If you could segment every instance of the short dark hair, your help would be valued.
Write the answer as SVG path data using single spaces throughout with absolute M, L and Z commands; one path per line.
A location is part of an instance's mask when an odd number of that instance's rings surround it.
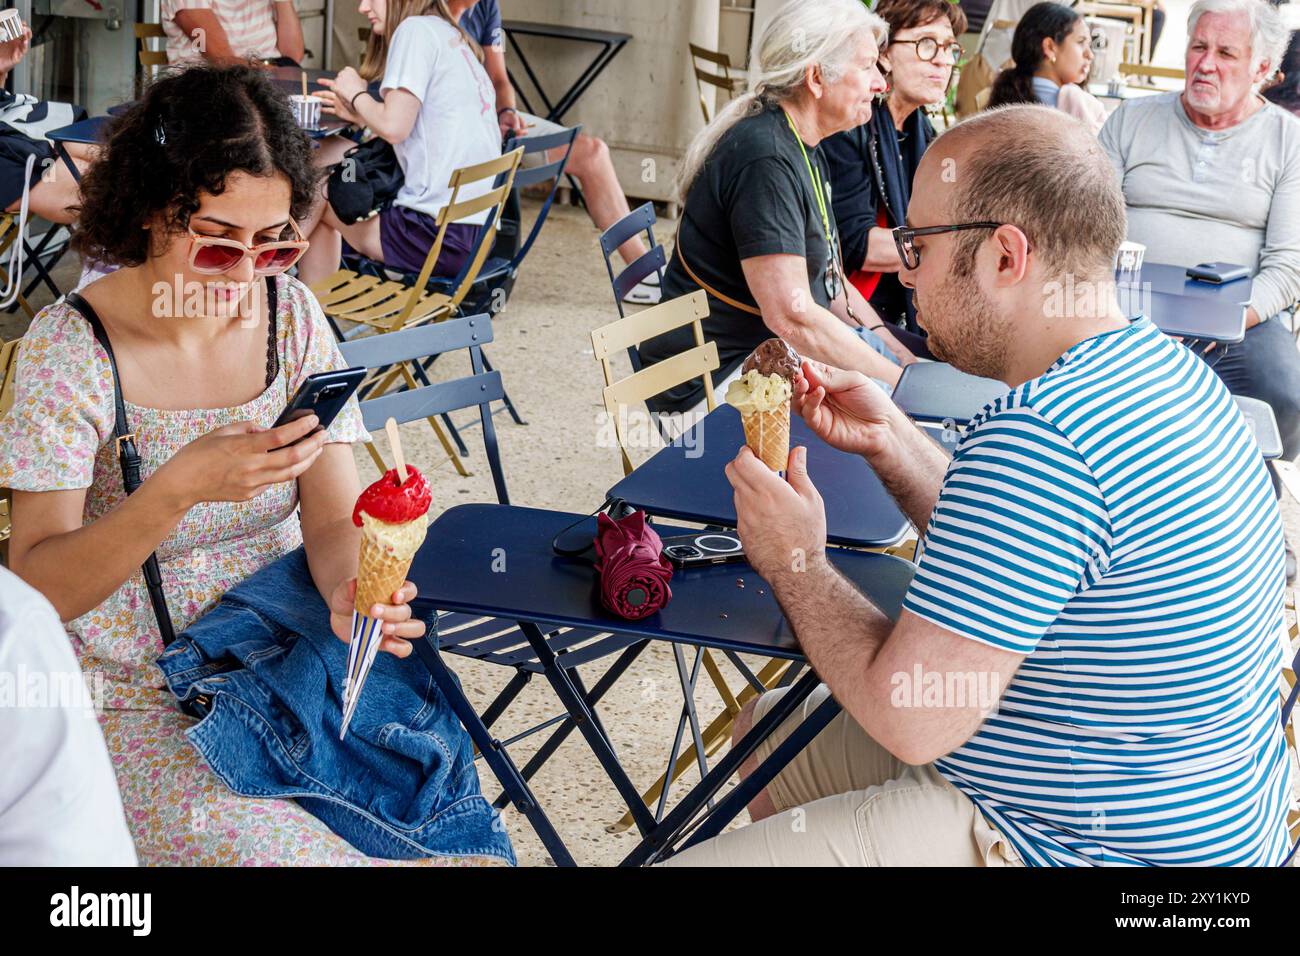
M 144 226 L 162 213 L 169 233 L 183 232 L 203 193 L 221 194 L 230 175 L 238 170 L 254 176 L 285 175 L 291 188 L 291 216 L 302 219 L 313 206 L 322 174 L 313 164 L 311 142 L 295 121 L 286 97 L 262 69 L 248 64 L 224 65 L 198 64 L 162 73 L 137 102 L 111 123 L 103 151 L 82 177 L 80 213 L 73 237 L 74 247 L 86 257 L 110 265 L 137 266 L 150 256 L 150 232 Z
M 900 31 L 927 24 L 942 17 L 948 18 L 955 37 L 959 37 L 967 30 L 967 16 L 959 5 L 951 0 L 878 0 L 873 11 L 887 22 L 891 38 Z

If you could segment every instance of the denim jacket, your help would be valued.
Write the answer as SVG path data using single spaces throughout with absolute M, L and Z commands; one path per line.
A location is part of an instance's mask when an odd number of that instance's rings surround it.
M 481 794 L 469 737 L 421 663 L 378 654 L 345 739 L 339 740 L 347 647 L 328 630 L 329 611 L 315 588 L 301 547 L 238 584 L 209 612 L 180 634 L 157 661 L 169 685 L 181 702 L 203 694 L 212 698 L 209 714 L 185 733 L 213 770 L 234 792 L 246 796 L 292 798 L 364 854 L 393 860 L 433 856 L 491 856 L 515 863 L 513 850 L 499 815 Z

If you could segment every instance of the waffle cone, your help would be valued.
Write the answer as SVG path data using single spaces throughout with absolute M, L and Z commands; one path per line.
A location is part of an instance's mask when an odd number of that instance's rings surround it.
M 742 420 L 747 446 L 774 472 L 783 472 L 787 468 L 790 444 L 790 404 L 787 400 L 779 409 L 742 415 Z
M 358 613 L 366 616 L 374 604 L 390 604 L 393 594 L 404 582 L 416 552 L 423 541 L 428 519 L 421 515 L 418 526 L 413 522 L 402 525 L 384 525 L 379 522 L 366 521 L 359 554 L 357 588 L 354 605 Z

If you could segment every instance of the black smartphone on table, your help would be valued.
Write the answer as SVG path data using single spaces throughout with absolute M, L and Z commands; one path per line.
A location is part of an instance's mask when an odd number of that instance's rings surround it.
M 663 538 L 663 553 L 675 567 L 685 568 L 745 559 L 742 543 L 735 534 L 723 532 L 702 532 L 693 534 Z
M 273 427 L 278 427 L 314 413 L 320 422 L 313 432 L 328 428 L 366 376 L 367 370 L 363 368 L 349 368 L 312 374 L 305 379 L 289 403 L 276 421 Z
M 1250 270 L 1245 266 L 1231 263 L 1211 262 L 1189 267 L 1186 271 L 1187 276 L 1194 280 L 1215 284 L 1222 284 L 1250 277 Z

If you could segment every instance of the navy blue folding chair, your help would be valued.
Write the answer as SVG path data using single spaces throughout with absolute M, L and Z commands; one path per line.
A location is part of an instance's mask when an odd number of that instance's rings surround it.
M 522 145 L 524 156 L 514 178 L 513 187 L 502 214 L 495 246 L 480 271 L 477 280 L 460 308 L 464 314 L 483 312 L 496 316 L 502 310 L 509 299 L 522 264 L 541 231 L 556 197 L 562 177 L 581 125 L 544 135 L 519 138 L 509 136 L 503 148 L 507 152 Z M 522 205 L 520 201 L 522 189 L 550 182 L 550 186 L 526 236 L 521 243 L 519 236 L 522 225 Z M 546 161 L 548 152 L 563 149 L 559 158 L 536 165 L 529 164 L 529 157 L 542 156 Z
M 417 650 L 462 722 L 478 740 L 490 740 L 490 729 L 535 674 L 547 674 L 552 667 L 562 670 L 587 703 L 597 726 L 580 728 L 584 734 L 595 732 L 608 736 L 595 714 L 595 705 L 645 647 L 648 639 L 588 629 L 560 628 L 545 634 L 546 660 L 534 649 L 517 622 L 446 612 L 438 617 L 438 634 L 428 642 L 417 642 Z M 390 416 L 400 424 L 478 407 L 484 445 L 499 503 L 510 503 L 490 407 L 505 394 L 500 372 L 486 370 L 481 347 L 493 340 L 491 319 L 482 314 L 344 342 L 339 347 L 348 365 L 373 369 L 413 363 L 459 350 L 469 351 L 472 373 L 468 377 L 387 394 L 360 402 L 364 423 L 371 432 L 381 431 Z M 526 784 L 576 727 L 567 714 L 560 714 L 504 741 L 495 739 L 479 753 L 506 790 L 495 802 L 499 808 L 512 800 L 538 832 L 559 863 L 572 863 Z M 514 668 L 514 676 L 481 715 L 473 708 L 444 662 L 445 653 Z M 520 770 L 506 751 L 511 744 L 557 724 L 561 725 Z M 620 656 L 588 691 L 576 667 L 616 654 Z M 641 804 L 637 817 L 648 826 L 648 810 Z M 377 465 L 383 470 L 384 462 L 372 448 Z
M 656 274 L 661 285 L 667 262 L 666 252 L 655 240 L 653 230 L 656 220 L 653 203 L 647 202 L 609 227 L 600 237 L 600 244 L 619 315 L 625 317 L 624 297 L 637 285 L 652 274 Z M 612 257 L 621 245 L 643 232 L 648 251 L 616 274 L 613 266 Z M 639 360 L 634 357 L 634 371 L 640 371 Z

